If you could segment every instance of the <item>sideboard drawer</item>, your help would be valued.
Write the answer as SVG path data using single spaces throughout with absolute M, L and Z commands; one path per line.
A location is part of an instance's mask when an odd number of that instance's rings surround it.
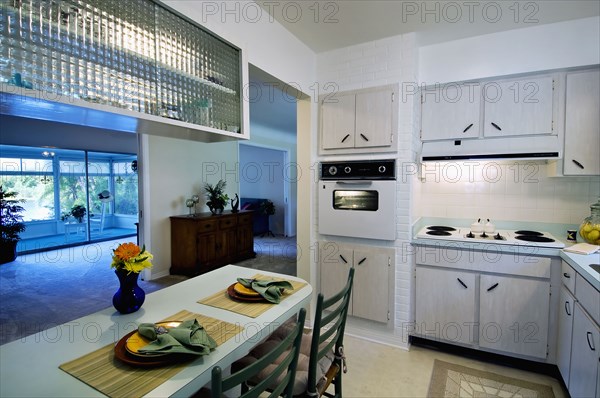
M 252 224 L 253 218 L 251 214 L 243 214 L 245 215 L 241 215 L 238 220 L 239 225 L 247 225 Z
M 219 229 L 225 229 L 235 227 L 237 224 L 237 219 L 232 217 L 227 217 L 229 218 L 226 218 L 219 220 Z
M 209 220 L 202 220 L 197 223 L 197 232 L 199 233 L 212 232 L 216 230 L 217 226 L 217 220 L 213 220 L 207 219 Z

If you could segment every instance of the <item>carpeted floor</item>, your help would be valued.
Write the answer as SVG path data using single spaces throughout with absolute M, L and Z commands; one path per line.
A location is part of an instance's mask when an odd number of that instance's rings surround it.
M 481 398 L 488 397 L 506 397 L 551 398 L 555 397 L 551 386 L 527 381 L 495 373 L 488 372 L 452 363 L 442 361 L 435 359 L 428 395 L 428 397 L 446 397 L 450 398 L 463 397 L 477 397 Z
M 69 248 L 19 256 L 16 261 L 0 265 L 0 345 L 9 342 L 106 308 L 112 306 L 112 297 L 118 286 L 118 281 L 110 267 L 112 250 L 122 241 L 130 241 L 131 238 L 116 240 Z M 260 270 L 277 272 L 292 275 L 296 275 L 296 247 L 295 238 L 255 238 L 256 258 L 237 263 L 239 265 Z M 183 276 L 171 275 L 166 277 L 149 281 L 140 281 L 139 284 L 147 294 L 187 279 Z

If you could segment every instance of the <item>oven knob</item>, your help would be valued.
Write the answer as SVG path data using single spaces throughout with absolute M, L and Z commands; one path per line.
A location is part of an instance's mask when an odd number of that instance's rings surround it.
M 351 170 L 350 166 L 346 166 L 344 169 L 344 171 L 347 175 L 348 174 L 352 171 Z
M 386 167 L 383 165 L 379 166 L 379 169 L 378 169 L 380 173 L 384 173 L 386 171 Z
M 328 171 L 330 175 L 334 175 L 337 174 L 337 167 L 335 166 L 330 166 L 328 170 Z

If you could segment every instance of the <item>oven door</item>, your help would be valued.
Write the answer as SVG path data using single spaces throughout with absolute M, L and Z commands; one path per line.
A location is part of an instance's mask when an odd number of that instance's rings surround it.
M 396 180 L 352 180 L 350 181 L 320 181 L 319 198 L 318 230 L 320 234 L 386 240 L 395 240 L 396 222 L 395 217 L 396 187 Z

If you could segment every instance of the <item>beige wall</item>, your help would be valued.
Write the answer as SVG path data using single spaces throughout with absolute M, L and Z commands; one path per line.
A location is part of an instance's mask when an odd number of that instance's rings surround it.
M 184 201 L 197 193 L 201 198 L 198 211 L 208 211 L 205 202 L 203 186 L 205 182 L 216 183 L 220 178 L 229 181 L 225 191 L 232 197 L 238 190 L 237 175 L 238 149 L 237 142 L 213 143 L 209 144 L 177 139 L 145 135 L 141 141 L 141 168 L 143 175 L 143 222 L 142 241 L 154 256 L 154 266 L 151 271 L 151 275 L 146 275 L 146 279 L 155 278 L 168 275 L 171 263 L 170 216 L 189 213 Z

